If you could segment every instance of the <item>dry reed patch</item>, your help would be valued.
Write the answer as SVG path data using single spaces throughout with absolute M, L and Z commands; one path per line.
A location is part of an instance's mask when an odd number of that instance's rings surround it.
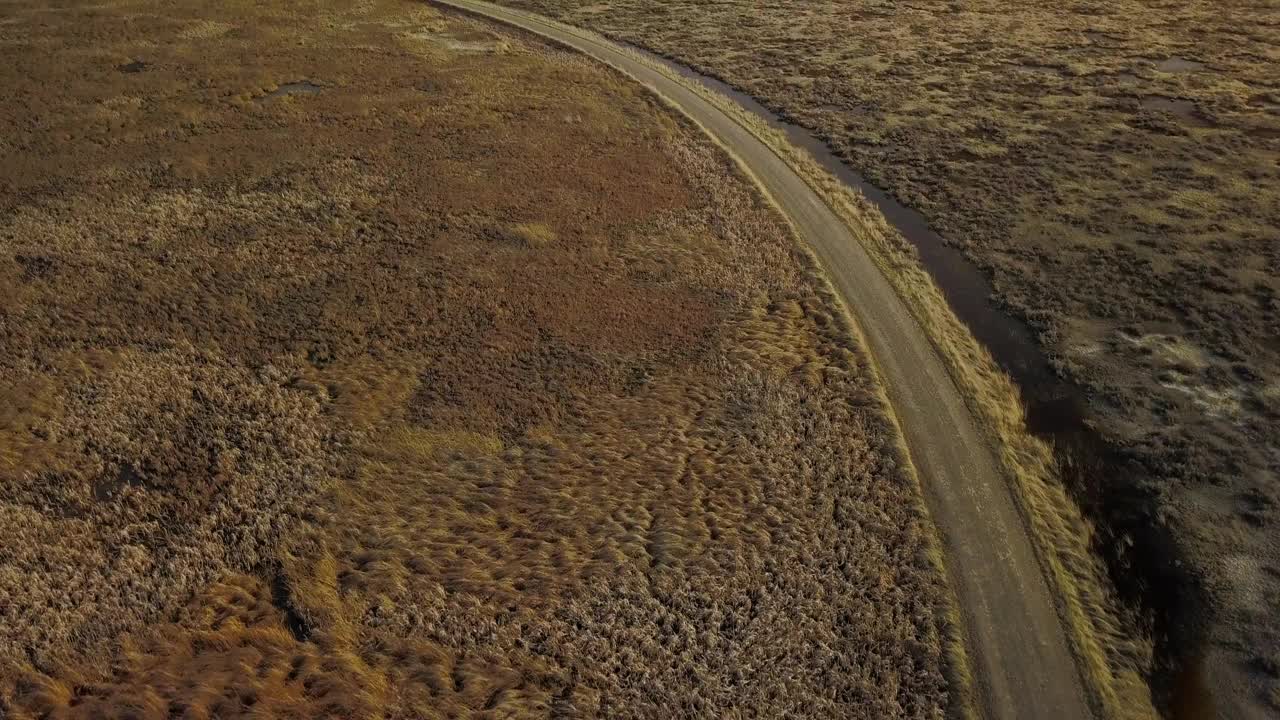
M 210 4 L 170 8 L 139 1 L 106 7 L 17 8 L 0 46 L 31 114 L 1 111 L 0 336 L 5 399 L 16 401 L 0 417 L 3 625 L 0 706 L 8 717 L 287 717 L 630 716 L 768 714 L 940 717 L 949 701 L 940 641 L 947 600 L 915 489 L 902 467 L 871 374 L 779 219 L 724 157 L 628 82 L 582 59 L 501 34 L 502 52 L 401 43 L 407 32 L 474 41 L 484 29 L 413 4 L 373 3 L 347 8 Z M 25 59 L 55 43 L 93 48 L 41 64 Z M 320 92 L 271 95 L 274 89 L 306 81 Z
M 304 716 L 309 713 L 438 717 L 479 711 L 600 716 L 718 715 L 748 705 L 768 714 L 797 712 L 829 717 L 857 709 L 877 716 L 937 717 L 942 682 L 935 608 L 941 580 L 929 571 L 925 519 L 900 494 L 913 490 L 895 466 L 878 393 L 820 300 L 803 294 L 757 308 L 722 325 L 723 355 L 660 374 L 632 395 L 582 399 L 576 426 L 532 432 L 509 447 L 474 442 L 470 436 L 427 434 L 392 416 L 367 430 L 358 470 L 316 511 L 325 521 L 286 542 L 284 600 L 255 578 L 231 578 L 209 590 L 170 625 L 136 634 L 118 652 L 109 681 L 81 668 L 22 679 L 32 707 L 56 708 L 78 718 L 125 706 L 159 714 L 174 710 Z M 290 634 L 283 606 L 305 630 Z M 820 453 L 797 458 L 796 446 L 821 447 Z M 771 673 L 779 663 L 804 672 Z
M 45 663 L 71 647 L 92 647 L 146 621 L 159 599 L 190 593 L 229 569 L 271 562 L 276 544 L 320 487 L 331 451 L 325 428 L 317 426 L 318 404 L 311 398 L 282 389 L 269 367 L 257 372 L 211 365 L 209 359 L 172 352 L 152 355 L 130 352 L 79 378 L 61 367 L 44 377 L 55 383 L 74 375 L 58 401 L 59 412 L 23 429 L 54 448 L 51 462 L 18 468 L 6 475 L 3 532 L 4 613 L 3 660 L 14 661 L 22 654 Z

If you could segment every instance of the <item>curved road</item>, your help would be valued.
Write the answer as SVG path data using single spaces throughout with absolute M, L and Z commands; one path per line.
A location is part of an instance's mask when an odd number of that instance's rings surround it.
M 802 239 L 814 249 L 828 277 L 863 332 L 882 377 L 925 493 L 930 512 L 942 535 L 948 575 L 960 603 L 971 667 L 981 710 L 989 718 L 1078 720 L 1093 716 L 1050 591 L 996 459 L 932 343 L 858 241 L 818 194 L 757 136 L 685 85 L 601 37 L 527 13 L 473 0 L 433 0 L 437 3 L 523 29 L 577 50 L 607 64 L 657 91 L 733 152 L 788 217 Z

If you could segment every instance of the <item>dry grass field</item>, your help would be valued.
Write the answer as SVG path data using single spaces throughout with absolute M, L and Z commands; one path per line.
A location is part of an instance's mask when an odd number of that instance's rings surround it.
M 788 230 L 721 153 L 632 84 L 580 58 L 412 3 L 43 3 L 25 0 L 0 5 L 0 52 L 6 101 L 0 108 L 0 689 L 0 715 L 9 718 L 811 717 L 942 718 L 957 701 L 946 656 L 947 595 L 919 500 L 864 354 Z
M 744 89 L 793 121 L 812 129 L 865 176 L 917 210 L 991 275 L 999 302 L 1030 323 L 1059 371 L 1089 392 L 1091 418 L 1124 460 L 1103 483 L 1121 487 L 1110 496 L 1131 498 L 1146 523 L 1167 527 L 1177 543 L 1170 558 L 1189 567 L 1211 602 L 1207 626 L 1173 628 L 1191 643 L 1205 637 L 1206 666 L 1223 702 L 1242 702 L 1258 714 L 1280 710 L 1280 548 L 1277 527 L 1280 505 L 1280 166 L 1280 8 L 1271 0 L 1173 3 L 1136 0 L 1061 3 L 965 0 L 945 3 L 892 3 L 875 0 L 668 2 L 629 0 L 511 0 L 517 5 L 650 48 Z

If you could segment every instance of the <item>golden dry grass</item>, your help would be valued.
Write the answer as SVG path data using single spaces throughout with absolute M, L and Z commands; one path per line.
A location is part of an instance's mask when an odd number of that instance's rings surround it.
M 1106 488 L 1102 522 L 1117 521 L 1116 543 L 1126 543 L 1125 526 L 1172 538 L 1145 572 L 1158 583 L 1151 605 L 1179 605 L 1166 654 L 1203 655 L 1224 713 L 1269 714 L 1280 695 L 1274 668 L 1280 633 L 1270 608 L 1280 591 L 1280 556 L 1273 538 L 1280 498 L 1276 377 L 1280 374 L 1276 227 L 1280 225 L 1280 91 L 1275 72 L 1279 26 L 1274 2 L 1081 2 L 1064 5 L 988 0 L 927 4 L 841 0 L 767 3 L 514 0 L 514 4 L 653 49 L 731 83 L 818 134 L 864 175 L 918 210 L 989 273 L 1001 303 L 1030 323 L 1054 364 L 1091 397 L 1090 420 L 1104 433 L 1117 458 L 1099 483 Z M 1034 470 L 1046 453 L 1027 447 L 1021 467 Z M 973 354 L 958 346 L 951 357 L 962 376 Z M 1008 448 L 1026 442 L 998 432 Z M 1012 407 L 1006 394 L 995 406 Z
M 1052 448 L 1029 433 L 1019 390 L 957 317 L 920 262 L 913 248 L 866 199 L 831 175 L 807 153 L 790 144 L 786 137 L 729 99 L 692 82 L 688 87 L 739 121 L 773 149 L 823 197 L 859 239 L 936 344 L 983 429 L 999 450 L 997 456 L 1015 487 L 1015 496 L 1066 623 L 1070 644 L 1083 669 L 1092 703 L 1107 717 L 1146 718 L 1155 713 L 1146 679 L 1153 665 L 1153 640 L 1135 623 L 1106 576 L 1101 558 L 1093 551 L 1094 529 L 1065 491 Z M 953 654 L 951 670 L 962 675 L 968 670 L 961 636 L 949 634 L 946 651 Z M 635 57 L 669 76 L 674 72 L 636 53 Z M 950 622 L 949 632 L 959 631 L 958 620 Z M 810 267 L 817 269 L 818 259 L 809 257 Z
M 581 59 L 408 3 L 263 7 L 240 2 L 169 7 L 145 1 L 57 8 L 15 3 L 0 36 L 10 84 L 29 109 L 0 113 L 0 346 L 0 668 L 0 713 L 10 717 L 232 717 L 688 716 L 937 717 L 962 703 L 963 688 L 948 684 L 944 637 L 955 635 L 930 530 L 870 366 L 788 228 L 723 155 L 632 84 Z M 318 93 L 271 94 L 307 80 Z

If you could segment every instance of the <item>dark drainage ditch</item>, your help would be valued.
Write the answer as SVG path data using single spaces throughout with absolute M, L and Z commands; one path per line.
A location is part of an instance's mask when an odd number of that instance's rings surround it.
M 1127 607 L 1135 611 L 1155 642 L 1156 663 L 1149 680 L 1159 708 L 1172 720 L 1191 720 L 1212 717 L 1212 701 L 1203 679 L 1201 658 L 1206 607 L 1200 585 L 1181 558 L 1171 533 L 1153 518 L 1154 500 L 1143 482 L 1144 470 L 1109 444 L 1086 423 L 1086 397 L 1080 389 L 1059 376 L 1039 346 L 1030 327 L 1001 309 L 993 299 L 993 290 L 985 274 L 958 249 L 946 243 L 921 214 L 905 206 L 861 177 L 830 150 L 826 143 L 803 128 L 784 119 L 748 95 L 719 80 L 629 44 L 620 43 L 683 76 L 732 99 L 812 155 L 828 171 L 873 202 L 892 225 L 917 249 L 920 259 L 946 297 L 954 312 L 1017 384 L 1026 403 L 1028 430 L 1052 445 L 1066 486 L 1097 530 L 1093 549 L 1105 560 L 1112 580 Z M 1170 62 L 1166 71 L 1195 69 Z M 1183 107 L 1158 108 L 1178 113 Z

